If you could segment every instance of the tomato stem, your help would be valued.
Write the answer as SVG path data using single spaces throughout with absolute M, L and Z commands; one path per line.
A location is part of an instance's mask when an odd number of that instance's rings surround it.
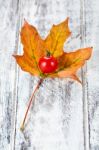
M 24 130 L 24 126 L 28 113 L 32 103 L 34 95 L 37 90 L 37 88 L 38 90 L 40 86 L 44 79 L 41 78 L 38 83 L 33 92 L 29 100 L 29 103 L 25 113 L 25 115 L 21 126 L 20 129 L 22 132 Z
M 46 54 L 47 55 L 45 56 L 50 57 L 50 55 L 51 55 L 49 51 L 47 49 Z

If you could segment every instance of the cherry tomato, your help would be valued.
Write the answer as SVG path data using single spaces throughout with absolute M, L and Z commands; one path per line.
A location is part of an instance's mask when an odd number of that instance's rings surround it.
M 57 68 L 58 64 L 56 59 L 52 56 L 48 56 L 50 57 L 46 56 L 41 58 L 40 57 L 39 63 L 39 67 L 43 73 L 50 73 L 54 72 Z

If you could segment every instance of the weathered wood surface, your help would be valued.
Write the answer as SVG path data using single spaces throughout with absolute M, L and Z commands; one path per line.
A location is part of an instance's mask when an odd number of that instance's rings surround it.
M 99 69 L 98 61 L 99 53 L 98 49 L 99 47 L 98 37 L 99 27 L 99 8 L 98 10 L 99 0 L 92 1 L 84 0 L 53 0 L 26 0 L 28 1 L 22 0 L 0 0 L 0 150 L 60 150 L 99 150 L 99 123 L 98 119 L 99 117 L 99 77 L 98 79 Z M 74 37 L 78 34 L 80 34 L 82 38 L 68 44 L 68 46 L 65 45 L 65 50 L 73 50 L 82 46 L 94 46 L 94 51 L 93 56 L 91 60 L 84 68 L 79 75 L 82 79 L 83 83 L 83 87 L 76 82 L 70 80 L 64 79 L 63 80 L 59 79 L 51 80 L 53 79 L 46 79 L 43 83 L 38 91 L 35 96 L 35 101 L 32 108 L 29 114 L 24 132 L 21 132 L 19 128 L 24 115 L 29 98 L 39 79 L 31 76 L 27 73 L 23 72 L 17 65 L 12 55 L 14 53 L 22 54 L 22 46 L 20 43 L 19 31 L 24 21 L 24 18 L 32 24 L 36 26 L 39 32 L 43 38 L 47 35 L 52 25 L 52 24 L 56 24 L 64 20 L 66 17 L 70 17 L 70 27 Z
M 92 1 L 92 0 L 89 2 L 88 0 L 86 3 L 86 12 L 85 10 L 86 18 L 86 40 L 86 45 L 88 45 L 89 41 L 94 48 L 93 55 L 93 56 L 91 60 L 87 65 L 87 86 L 88 90 L 87 97 L 89 105 L 89 131 L 90 141 L 89 139 L 90 149 L 93 150 L 98 150 L 99 148 L 99 64 L 99 37 L 98 39 L 99 31 L 99 7 L 98 9 L 99 2 L 98 0 Z M 89 7 L 87 7 L 87 6 L 91 6 Z

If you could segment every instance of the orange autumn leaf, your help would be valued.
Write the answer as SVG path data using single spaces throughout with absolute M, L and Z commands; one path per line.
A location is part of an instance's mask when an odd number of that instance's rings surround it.
M 44 42 L 45 42 L 45 46 L 48 51 L 49 49 L 49 51 L 54 57 L 58 57 L 58 56 L 62 55 L 63 51 L 64 42 L 66 41 L 71 34 L 71 33 L 68 26 L 68 17 L 65 21 L 57 25 L 53 25 L 51 30 L 50 31 L 49 35 L 47 36 Z
M 45 55 L 44 50 L 44 42 L 41 38 L 36 29 L 36 28 L 30 25 L 25 21 L 24 25 L 21 30 L 20 34 L 21 38 L 21 41 L 23 45 L 23 49 L 24 53 L 23 56 L 14 55 L 14 58 L 15 56 L 17 62 L 22 69 L 23 70 L 28 72 L 32 74 L 33 75 L 39 75 L 40 72 L 38 66 L 38 62 L 40 58 L 41 57 Z
M 58 58 L 59 64 L 60 67 L 58 68 L 60 68 L 58 72 L 58 76 L 61 77 L 69 77 L 74 79 L 79 80 L 76 75 L 77 70 L 82 67 L 85 63 L 85 61 L 89 59 L 91 55 L 92 51 L 92 48 L 88 47 L 90 48 L 85 48 L 77 50 L 78 51 L 68 53 L 64 53 L 63 55 Z M 61 68 L 62 65 L 62 70 Z
M 24 49 L 24 52 L 29 58 L 34 60 L 34 62 L 37 61 L 39 61 L 39 58 L 43 56 L 45 51 L 44 50 L 44 42 L 41 38 L 38 32 L 35 27 L 34 27 L 30 25 L 25 21 L 24 26 L 22 27 L 20 35 L 21 35 L 21 41 L 23 45 Z
M 74 51 L 76 52 L 65 53 L 63 49 L 65 41 L 66 41 L 71 34 L 68 24 L 68 17 L 66 20 L 61 23 L 57 25 L 53 25 L 48 36 L 43 40 L 40 36 L 35 27 L 33 26 L 32 26 L 25 21 L 25 22 L 21 30 L 20 37 L 21 35 L 21 41 L 23 45 L 23 50 L 24 52 L 22 56 L 14 55 L 15 58 L 17 62 L 22 69 L 23 70 L 32 74 L 33 75 L 43 77 L 41 78 L 54 77 L 67 78 L 71 78 L 80 82 L 80 81 L 76 74 L 79 68 L 81 68 L 90 57 L 92 52 L 92 47 L 84 48 Z M 41 58 L 46 56 L 47 52 L 49 52 L 51 56 L 52 56 L 56 59 L 58 63 L 58 67 L 57 68 L 54 72 L 50 73 L 43 73 L 39 66 L 39 61 Z
M 22 70 L 30 73 L 33 75 L 38 75 L 39 73 L 38 69 L 36 69 L 36 67 L 33 63 L 27 56 L 26 54 L 25 54 L 21 56 L 15 55 L 13 55 L 15 58 L 17 62 L 18 63 Z

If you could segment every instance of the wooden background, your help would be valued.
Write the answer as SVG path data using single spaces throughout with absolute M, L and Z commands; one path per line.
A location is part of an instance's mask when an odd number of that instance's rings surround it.
M 99 150 L 99 0 L 0 0 L 0 150 Z M 72 80 L 62 79 L 64 80 L 58 79 L 53 80 L 49 79 L 46 79 L 36 94 L 35 101 L 27 120 L 26 127 L 23 133 L 19 129 L 30 96 L 38 81 L 38 78 L 32 76 L 27 73 L 22 71 L 17 65 L 11 54 L 22 54 L 22 46 L 20 43 L 19 31 L 24 21 L 24 18 L 30 23 L 36 26 L 38 30 L 42 37 L 45 37 L 53 24 L 56 24 L 64 20 L 66 17 L 70 17 L 70 21 L 69 25 L 74 37 L 80 34 L 82 38 L 76 38 L 76 40 L 71 40 L 73 42 L 65 46 L 65 50 L 70 51 L 82 47 L 93 46 L 94 48 L 93 55 L 91 59 L 80 72 L 79 75 L 83 83 L 83 87 L 78 83 Z

